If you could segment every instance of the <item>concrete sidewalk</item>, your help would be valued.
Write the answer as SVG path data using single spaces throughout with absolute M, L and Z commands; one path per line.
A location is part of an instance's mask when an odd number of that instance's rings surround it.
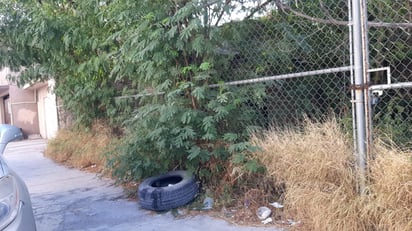
M 4 157 L 8 163 L 25 181 L 31 194 L 38 231 L 94 230 L 103 231 L 129 231 L 137 230 L 141 231 L 164 230 L 192 231 L 196 230 L 233 231 L 253 231 L 280 230 L 273 227 L 243 227 L 231 225 L 224 221 L 205 215 L 175 219 L 170 213 L 158 214 L 140 209 L 136 201 L 126 200 L 122 188 L 114 186 L 113 180 L 100 178 L 95 174 L 67 168 L 56 164 L 42 155 L 46 145 L 46 140 L 26 140 L 8 144 Z

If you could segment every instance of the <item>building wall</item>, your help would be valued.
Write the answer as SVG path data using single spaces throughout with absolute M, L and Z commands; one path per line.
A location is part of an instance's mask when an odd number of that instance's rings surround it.
M 24 136 L 27 136 L 35 134 L 40 134 L 39 123 L 37 99 L 36 90 L 24 90 L 20 88 L 15 85 L 10 85 L 9 92 L 10 97 L 9 100 L 10 104 L 11 124 L 16 126 L 22 128 Z
M 37 101 L 38 106 L 39 124 L 40 133 L 41 137 L 49 139 L 55 137 L 58 130 L 58 121 L 56 101 L 56 97 L 52 91 L 54 83 L 51 81 L 47 82 L 49 83 L 37 89 L 38 103 Z
M 0 69 L 0 85 L 9 85 L 9 81 L 7 80 L 6 76 L 10 74 L 10 70 L 7 68 L 2 68 L 4 69 Z
M 3 98 L 0 98 L 0 124 L 4 124 L 5 122 L 5 105 L 6 105 Z
M 2 68 L 4 69 L 0 69 L 0 123 L 3 124 L 11 124 L 11 119 L 9 111 L 10 107 L 9 94 L 9 82 L 7 78 L 6 77 L 10 74 L 10 70 L 7 68 Z
M 54 95 L 52 90 L 54 85 L 53 81 L 34 83 L 20 88 L 14 83 L 10 81 L 7 77 L 9 74 L 15 77 L 19 74 L 11 72 L 8 68 L 0 69 L 0 123 L 7 123 L 22 128 L 23 132 L 26 137 L 39 135 L 43 138 L 53 138 L 56 134 L 59 127 L 56 103 L 56 96 Z

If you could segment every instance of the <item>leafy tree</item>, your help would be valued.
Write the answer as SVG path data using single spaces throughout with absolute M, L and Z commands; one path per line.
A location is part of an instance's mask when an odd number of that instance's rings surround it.
M 30 82 L 52 78 L 56 79 L 56 93 L 63 101 L 65 108 L 75 115 L 78 122 L 88 125 L 93 119 L 103 117 L 112 112 L 112 98 L 114 94 L 114 82 L 108 79 L 112 64 L 108 54 L 115 45 L 106 40 L 112 30 L 106 25 L 105 18 L 101 14 L 105 7 L 102 2 L 92 1 L 9 1 L 3 0 L 1 4 L 3 19 L 0 29 L 1 35 L 1 66 L 6 66 L 21 72 L 18 82 L 22 84 Z
M 208 83 L 216 83 L 223 79 L 218 67 L 230 59 L 216 52 L 221 43 L 220 26 L 225 14 L 236 8 L 236 1 L 217 2 L 201 1 L 137 1 L 125 0 L 103 1 L 54 1 L 50 0 L 36 1 L 4 1 L 0 3 L 4 17 L 0 28 L 2 35 L 2 50 L 1 65 L 21 71 L 18 81 L 23 83 L 51 78 L 56 79 L 56 94 L 63 99 L 65 108 L 74 113 L 79 123 L 88 125 L 93 119 L 108 117 L 117 122 L 129 118 L 124 124 L 128 129 L 127 144 L 120 158 L 113 160 L 114 166 L 121 166 L 126 161 L 127 169 L 140 169 L 146 174 L 150 173 L 149 169 L 159 171 L 178 166 L 200 170 L 201 165 L 213 158 L 225 161 L 229 159 L 231 154 L 248 148 L 247 144 L 242 142 L 246 139 L 245 124 L 238 121 L 250 119 L 240 106 L 247 100 L 224 86 L 209 89 Z M 124 107 L 123 97 L 132 94 L 143 96 L 130 107 Z M 136 179 L 144 176 L 135 171 L 131 176 Z M 140 164 L 143 159 L 149 159 L 150 164 Z M 131 114 L 126 114 L 137 106 L 138 110 Z M 127 161 L 129 157 L 137 160 L 131 163 Z
M 224 166 L 218 166 L 214 169 L 204 168 L 209 160 L 228 161 L 233 153 L 239 153 L 249 148 L 248 144 L 244 142 L 247 137 L 244 120 L 250 119 L 241 107 L 248 100 L 225 86 L 210 88 L 208 83 L 216 83 L 223 79 L 225 74 L 220 68 L 228 61 L 228 57 L 218 52 L 216 48 L 221 46 L 221 28 L 212 24 L 218 24 L 218 17 L 225 9 L 214 8 L 211 3 L 195 1 L 159 1 L 146 4 L 144 8 L 139 7 L 140 16 L 126 29 L 115 35 L 121 37 L 123 41 L 119 51 L 115 56 L 114 74 L 132 82 L 138 92 L 142 93 L 139 107 L 133 119 L 127 121 L 130 133 L 120 151 L 122 155 L 111 160 L 111 165 L 116 166 L 125 166 L 133 160 L 132 168 L 117 168 L 116 174 L 123 177 L 139 178 L 172 168 L 187 168 L 198 172 L 200 176 L 207 176 L 211 171 L 220 172 Z M 120 1 L 115 5 L 128 5 L 130 10 L 129 1 Z M 121 9 L 115 15 L 123 15 L 125 9 Z

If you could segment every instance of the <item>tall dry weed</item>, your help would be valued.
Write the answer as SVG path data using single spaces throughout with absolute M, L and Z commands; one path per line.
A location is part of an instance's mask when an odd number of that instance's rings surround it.
M 365 211 L 363 211 L 367 219 L 369 216 L 376 218 L 373 221 L 378 230 L 394 230 L 399 231 L 408 230 L 412 230 L 412 151 L 403 151 L 396 147 L 386 145 L 382 142 L 377 141 L 375 145 L 376 158 L 370 163 L 370 175 L 371 179 L 369 199 L 371 203 Z
M 302 129 L 274 129 L 260 137 L 252 140 L 263 149 L 256 154 L 256 158 L 264 164 L 269 174 L 277 184 L 282 184 L 286 188 L 283 197 L 284 208 L 283 219 L 292 219 L 302 221 L 301 230 L 412 230 L 412 168 L 411 153 L 407 153 L 377 145 L 376 158 L 369 161 L 370 171 L 370 183 L 368 187 L 369 192 L 364 195 L 357 194 L 356 166 L 352 148 L 335 119 L 321 123 L 307 122 Z
M 82 169 L 87 168 L 94 171 L 99 172 L 103 170 L 105 166 L 105 161 L 104 154 L 110 147 L 111 142 L 115 139 L 110 130 L 102 121 L 96 121 L 93 125 L 91 129 L 87 130 L 83 129 L 74 130 L 64 129 L 60 130 L 55 138 L 49 141 L 45 154 L 48 157 L 59 163 L 63 163 L 69 166 Z

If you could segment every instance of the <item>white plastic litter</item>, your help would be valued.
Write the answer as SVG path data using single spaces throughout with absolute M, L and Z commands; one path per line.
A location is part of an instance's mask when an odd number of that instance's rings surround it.
M 262 221 L 263 224 L 267 224 L 272 222 L 273 220 L 273 219 L 269 217 L 269 218 L 266 219 Z
M 301 223 L 301 221 L 295 221 L 291 219 L 287 219 L 287 223 L 288 222 L 290 226 L 300 225 Z
M 271 214 L 272 213 L 271 209 L 270 209 L 267 207 L 259 207 L 256 214 L 257 214 L 258 218 L 262 220 L 264 220 L 268 218 Z
M 205 210 L 209 210 L 213 208 L 214 202 L 213 198 L 209 197 L 206 197 L 203 202 L 203 206 L 202 209 Z
M 274 202 L 269 204 L 275 208 L 281 208 L 285 207 L 281 204 L 277 202 Z

